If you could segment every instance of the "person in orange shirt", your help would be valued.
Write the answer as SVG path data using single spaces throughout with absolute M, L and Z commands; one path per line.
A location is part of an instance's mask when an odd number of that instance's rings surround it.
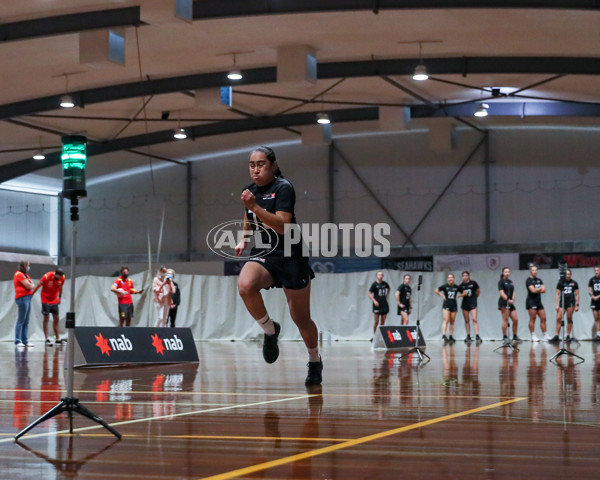
M 18 269 L 14 275 L 13 282 L 15 290 L 15 302 L 18 308 L 18 317 L 15 332 L 15 344 L 18 348 L 33 347 L 34 345 L 28 341 L 28 331 L 30 316 L 32 294 L 35 287 L 28 273 L 30 266 L 30 262 L 23 260 L 19 264 Z
M 43 329 L 45 337 L 45 346 L 52 346 L 52 342 L 48 336 L 48 327 L 49 315 L 52 314 L 53 320 L 53 328 L 57 345 L 63 344 L 63 340 L 59 338 L 59 309 L 65 277 L 64 272 L 60 267 L 53 271 L 47 272 L 40 280 L 38 284 L 33 291 L 33 295 L 41 288 L 41 297 L 43 321 Z
M 121 275 L 113 284 L 110 290 L 117 295 L 119 307 L 119 326 L 122 327 L 124 326 L 129 327 L 134 312 L 132 294 L 141 294 L 144 289 L 136 290 L 133 285 L 133 281 L 129 277 L 129 267 L 122 267 L 120 271 Z

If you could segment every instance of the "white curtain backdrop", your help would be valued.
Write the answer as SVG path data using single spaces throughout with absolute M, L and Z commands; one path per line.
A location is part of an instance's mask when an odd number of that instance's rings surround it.
M 191 327 L 195 340 L 249 340 L 260 336 L 262 332 L 247 312 L 237 293 L 237 277 L 189 275 L 176 275 L 182 297 L 177 319 L 177 327 Z M 366 292 L 376 276 L 374 271 L 342 274 L 318 274 L 312 284 L 311 304 L 313 317 L 325 339 L 330 335 L 333 340 L 368 340 L 372 335 L 372 308 Z M 91 276 L 77 277 L 75 310 L 77 326 L 108 326 L 117 324 L 117 299 L 110 289 L 114 278 Z M 423 333 L 426 339 L 439 339 L 441 335 L 441 298 L 433 293 L 437 287 L 445 283 L 446 274 L 442 272 L 424 273 L 421 293 L 417 291 L 418 272 L 413 272 L 412 279 L 414 299 L 411 323 L 415 322 L 419 313 Z M 497 285 L 499 278 L 497 272 L 471 272 L 471 277 L 479 283 L 481 290 L 478 306 L 480 333 L 484 339 L 501 339 L 501 322 L 497 304 L 498 294 Z M 591 269 L 573 269 L 573 278 L 579 283 L 581 296 L 580 309 L 574 316 L 574 336 L 580 339 L 591 339 L 594 327 L 587 284 L 593 273 Z M 135 311 L 133 326 L 154 326 L 151 286 L 152 277 L 146 272 L 131 276 L 136 288 L 146 288 L 142 295 L 133 295 Z M 269 314 L 282 324 L 282 340 L 300 340 L 300 336 L 289 315 L 283 290 L 272 289 L 263 293 Z M 17 314 L 12 280 L 0 282 L 0 340 L 13 341 Z M 525 281 L 528 275 L 527 271 L 513 271 L 511 278 L 515 284 L 517 295 L 516 301 L 519 320 L 518 335 L 529 340 L 528 317 L 525 307 Z M 541 270 L 539 276 L 547 287 L 547 293 L 542 296 L 548 319 L 548 332 L 553 334 L 556 320 L 555 295 L 558 272 L 554 270 Z M 385 278 L 392 288 L 389 298 L 391 310 L 386 324 L 399 324 L 399 317 L 396 313 L 394 293 L 401 282 L 404 272 L 384 270 Z M 33 298 L 29 333 L 32 341 L 43 339 L 40 293 Z M 64 320 L 70 304 L 70 280 L 66 280 L 60 309 L 61 331 L 64 331 Z M 466 334 L 460 308 L 456 320 L 455 337 L 461 341 Z M 536 320 L 536 334 L 540 336 L 539 320 Z M 459 284 L 461 272 L 454 272 Z

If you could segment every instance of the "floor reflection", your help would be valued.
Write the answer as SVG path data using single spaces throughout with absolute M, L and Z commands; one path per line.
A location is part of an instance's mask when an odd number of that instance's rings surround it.
M 538 423 L 543 416 L 544 400 L 544 383 L 546 371 L 549 362 L 546 348 L 536 343 L 532 343 L 529 352 L 529 365 L 527 369 L 528 401 L 532 421 Z
M 499 370 L 500 390 L 500 395 L 503 399 L 516 397 L 516 375 L 519 364 L 519 350 L 515 349 L 503 348 L 501 350 L 501 365 Z M 510 419 L 513 413 L 515 407 L 514 403 L 511 403 L 501 406 L 502 412 L 506 419 Z
M 51 456 L 40 452 L 19 441 L 14 442 L 19 446 L 30 453 L 50 464 L 60 473 L 68 477 L 77 477 L 80 469 L 87 463 L 112 447 L 116 443 L 120 441 L 116 437 L 112 442 L 98 450 L 90 453 L 80 458 L 75 458 L 78 448 L 75 443 L 83 441 L 79 438 L 71 435 L 66 436 L 59 436 L 56 440 L 56 449 L 55 456 Z M 81 450 L 90 449 L 87 445 L 81 446 Z
M 13 399 L 13 425 L 18 432 L 29 424 L 29 419 L 33 412 L 33 404 L 31 401 L 32 396 L 31 391 L 31 381 L 29 369 L 28 353 L 28 349 L 15 349 L 14 353 L 15 357 L 15 387 Z

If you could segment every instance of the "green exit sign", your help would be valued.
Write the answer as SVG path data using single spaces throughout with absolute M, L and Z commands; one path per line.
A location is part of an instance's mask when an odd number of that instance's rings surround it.
M 85 170 L 87 159 L 86 145 L 87 139 L 85 136 L 77 135 L 68 135 L 62 137 L 62 153 L 61 158 L 63 169 L 63 189 L 62 196 L 72 200 L 85 197 L 87 195 L 86 188 Z
M 87 158 L 86 147 L 86 137 L 77 135 L 72 135 L 63 137 L 63 143 L 61 159 L 64 170 L 71 169 L 76 169 L 85 170 Z

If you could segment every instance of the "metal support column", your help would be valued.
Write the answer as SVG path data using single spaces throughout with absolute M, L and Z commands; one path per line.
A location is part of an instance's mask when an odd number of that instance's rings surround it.
M 335 210 L 334 179 L 334 162 L 335 158 L 334 157 L 335 151 L 332 141 L 328 147 L 328 223 L 335 223 Z
M 485 146 L 485 157 L 484 161 L 485 179 L 485 243 L 489 245 L 492 241 L 491 236 L 491 193 L 490 176 L 491 158 L 490 133 L 488 129 L 485 134 L 486 143 Z
M 192 198 L 191 200 L 192 192 L 192 165 L 190 161 L 186 165 L 186 238 L 186 259 L 189 263 L 191 261 L 192 253 Z
M 57 223 L 58 221 L 57 230 L 57 244 L 58 248 L 57 257 L 58 255 L 57 264 L 62 266 L 65 260 L 64 253 L 64 245 L 63 241 L 64 237 L 64 202 L 63 197 L 59 195 L 58 198 L 58 207 L 57 205 L 58 212 L 58 216 Z

